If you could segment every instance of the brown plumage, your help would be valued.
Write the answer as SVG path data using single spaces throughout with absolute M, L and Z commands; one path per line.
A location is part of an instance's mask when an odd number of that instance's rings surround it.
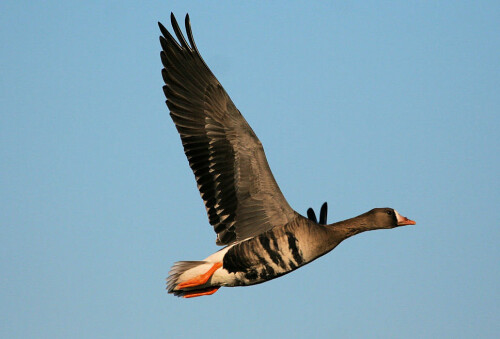
M 188 42 L 184 37 L 175 18 L 172 13 L 171 21 L 177 40 L 159 23 L 162 34 L 160 41 L 162 47 L 161 58 L 164 67 L 162 71 L 167 106 L 181 138 L 182 144 L 195 178 L 207 211 L 209 221 L 217 235 L 216 244 L 228 246 L 201 261 L 181 261 L 173 266 L 168 279 L 168 292 L 179 296 L 190 297 L 213 294 L 220 286 L 237 286 L 250 285 L 270 280 L 290 272 L 308 263 L 331 250 L 345 239 L 363 231 L 407 225 L 416 223 L 403 217 L 391 208 L 374 209 L 357 217 L 329 225 L 326 225 L 326 203 L 320 213 L 320 224 L 316 223 L 314 212 L 308 212 L 310 220 L 295 212 L 289 205 L 280 190 L 268 165 L 262 144 L 223 88 L 203 60 L 194 42 L 188 14 L 185 21 Z

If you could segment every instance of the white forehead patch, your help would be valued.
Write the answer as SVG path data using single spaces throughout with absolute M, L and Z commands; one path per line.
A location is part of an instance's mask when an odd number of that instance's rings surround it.
M 397 221 L 400 222 L 405 220 L 405 218 L 400 215 L 395 209 L 394 211 L 397 218 Z

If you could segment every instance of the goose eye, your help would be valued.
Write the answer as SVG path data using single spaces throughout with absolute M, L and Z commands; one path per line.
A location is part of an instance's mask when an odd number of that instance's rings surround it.
M 385 212 L 389 215 L 392 215 L 393 214 L 392 211 L 388 210 Z

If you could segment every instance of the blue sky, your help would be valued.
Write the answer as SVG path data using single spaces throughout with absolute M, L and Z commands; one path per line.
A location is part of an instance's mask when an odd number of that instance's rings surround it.
M 0 283 L 0 338 L 139 338 L 239 337 L 462 338 L 495 338 L 500 332 L 499 245 L 500 99 L 500 4 L 494 1 L 386 2 L 275 2 L 261 5 L 175 1 L 150 3 L 126 1 L 3 1 L 0 5 L 0 105 Z M 346 241 L 329 254 L 285 277 L 252 287 L 220 289 L 214 296 L 183 300 L 166 294 L 164 280 L 172 263 L 178 260 L 199 260 L 218 249 L 177 134 L 163 100 L 157 20 L 168 26 L 171 10 L 181 22 L 189 11 L 197 48 L 261 140 L 274 175 L 291 206 L 301 213 L 328 200 L 330 222 L 355 216 L 375 207 L 391 206 L 418 223 L 413 227 L 367 232 Z

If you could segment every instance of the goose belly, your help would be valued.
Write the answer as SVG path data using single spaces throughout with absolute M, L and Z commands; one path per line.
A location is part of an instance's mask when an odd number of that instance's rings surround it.
M 305 241 L 299 242 L 297 234 L 293 232 L 287 227 L 279 227 L 237 244 L 231 247 L 224 256 L 223 261 L 223 268 L 232 278 L 232 286 L 243 286 L 261 283 L 278 277 L 292 271 L 314 259 L 314 255 L 306 245 Z

